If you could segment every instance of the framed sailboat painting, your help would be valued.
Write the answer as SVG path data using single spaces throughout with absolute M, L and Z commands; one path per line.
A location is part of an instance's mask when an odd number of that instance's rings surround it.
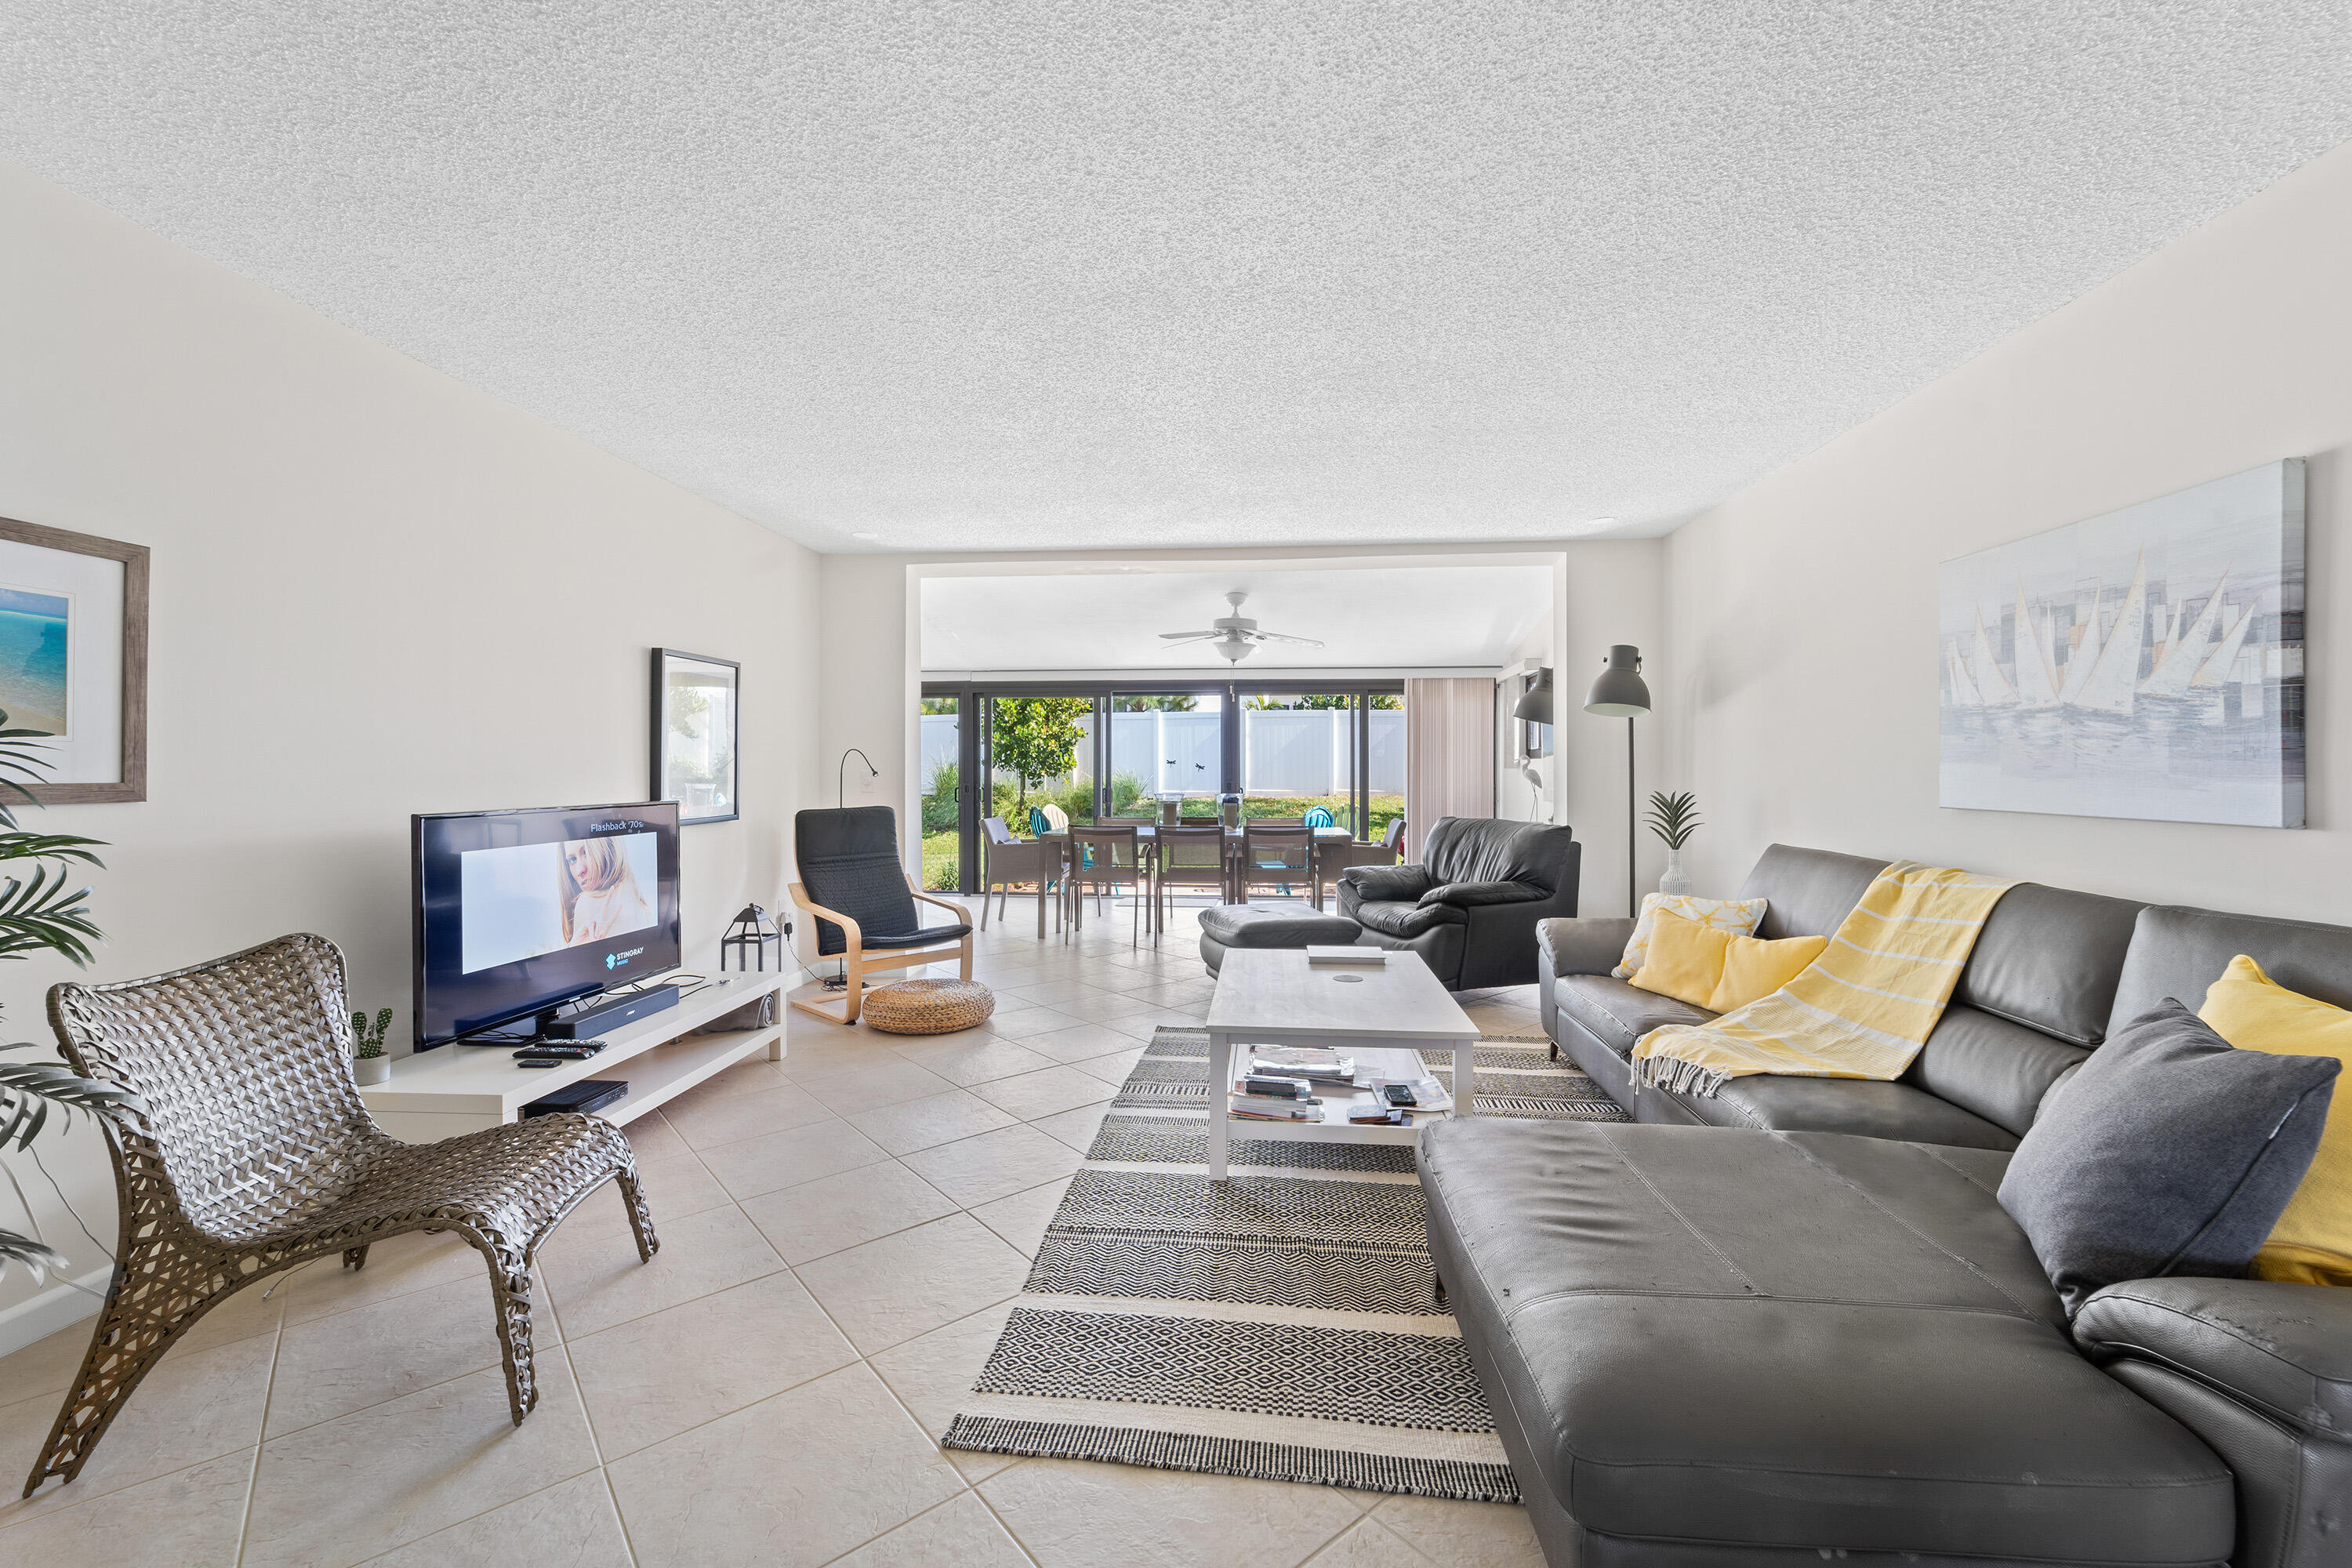
M 2291 458 L 1942 563 L 1939 571 L 1940 805 L 1953 807 L 2298 828 L 2305 824 L 2304 461 Z

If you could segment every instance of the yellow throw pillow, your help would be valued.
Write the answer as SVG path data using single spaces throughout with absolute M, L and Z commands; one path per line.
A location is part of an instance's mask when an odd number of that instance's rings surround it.
M 1706 1007 L 1722 975 L 1726 949 L 1731 938 L 1722 931 L 1661 908 L 1656 911 L 1644 961 L 1630 983 L 1637 987 Z
M 1611 973 L 1617 978 L 1632 981 L 1645 961 L 1656 914 L 1664 910 L 1723 931 L 1727 935 L 1750 935 L 1769 908 L 1766 899 L 1718 900 L 1692 896 L 1653 893 L 1643 896 L 1637 922 L 1619 963 Z
M 2352 1012 L 2294 992 L 2271 981 L 2251 956 L 2234 956 L 2222 976 L 2209 989 L 2199 1016 L 2234 1047 L 2286 1055 L 2335 1057 L 2347 1069 L 2336 1081 L 2320 1145 L 2305 1177 L 2249 1270 L 2257 1279 L 2326 1285 L 2352 1286 Z
M 1748 936 L 1733 936 L 1728 940 L 1721 977 L 1705 1005 L 1718 1013 L 1727 1013 L 1780 990 L 1825 952 L 1829 938 L 1815 935 L 1769 941 Z

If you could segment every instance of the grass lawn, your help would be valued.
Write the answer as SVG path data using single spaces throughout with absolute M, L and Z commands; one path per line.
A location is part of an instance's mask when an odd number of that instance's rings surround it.
M 926 835 L 922 837 L 922 887 L 928 891 L 950 891 L 956 888 L 960 874 L 960 857 L 957 832 L 951 828 Z

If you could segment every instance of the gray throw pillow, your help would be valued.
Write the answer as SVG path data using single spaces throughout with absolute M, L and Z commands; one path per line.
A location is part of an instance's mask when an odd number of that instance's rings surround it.
M 1999 1202 L 2023 1229 L 2071 1316 L 2090 1294 L 2112 1283 L 2168 1275 L 2230 1277 L 2251 1262 L 2307 1171 L 2323 1132 L 2339 1062 L 2332 1058 L 2235 1049 L 2179 1001 L 2168 999 L 2119 1030 L 2096 1049 L 2043 1109 L 2013 1154 L 1999 1190 Z

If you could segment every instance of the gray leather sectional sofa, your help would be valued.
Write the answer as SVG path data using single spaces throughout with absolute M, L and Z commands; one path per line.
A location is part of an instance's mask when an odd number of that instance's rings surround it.
M 2100 1291 L 2071 1325 L 2025 1238 L 1994 1197 L 2007 1158 L 2044 1100 L 2112 1029 L 2170 994 L 2195 1005 L 2234 952 L 2251 952 L 2281 984 L 2352 1006 L 2352 930 L 2134 903 L 2029 884 L 2007 893 L 1980 938 L 1948 1015 L 1902 1082 L 1742 1079 L 1711 1100 L 1633 1087 L 1626 1053 L 1646 1028 L 1709 1015 L 1611 979 L 1630 921 L 1552 920 L 1539 931 L 1543 1015 L 1555 1043 L 1630 1108 L 1637 1125 L 1464 1119 L 1430 1128 L 1420 1149 L 1435 1258 L 1550 1562 L 1611 1565 L 2097 1563 L 2300 1568 L 2352 1562 L 2352 1290 L 2205 1278 L 2137 1280 Z M 1775 846 L 1741 891 L 1771 900 L 1760 935 L 1831 934 L 1884 861 Z

